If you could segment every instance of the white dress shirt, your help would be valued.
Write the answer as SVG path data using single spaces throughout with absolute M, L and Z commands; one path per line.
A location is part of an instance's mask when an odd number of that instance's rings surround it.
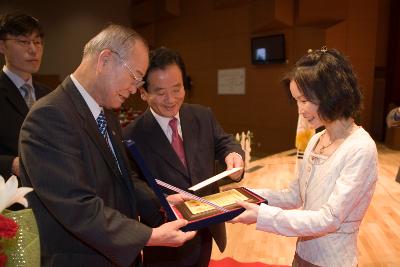
M 323 132 L 315 134 L 310 141 L 304 154 L 304 158 L 300 164 L 297 177 L 290 185 L 288 189 L 277 191 L 265 189 L 254 189 L 254 191 L 267 199 L 270 205 L 261 204 L 256 225 L 256 229 L 287 236 L 298 236 L 296 251 L 301 258 L 313 264 L 320 266 L 339 267 L 356 266 L 358 262 L 357 257 L 357 238 L 359 227 L 369 205 L 374 191 L 377 178 L 377 152 L 375 143 L 364 129 L 359 128 L 348 137 L 336 150 L 333 154 L 328 157 L 316 154 L 312 152 Z
M 98 117 L 103 109 L 95 100 L 84 88 L 75 77 L 71 74 L 70 76 L 72 81 L 76 87 L 86 103 L 90 110 L 95 120 L 97 120 Z M 112 142 L 111 141 L 107 131 L 106 130 L 107 138 L 106 142 L 107 141 L 110 148 L 118 165 L 118 169 L 119 167 L 119 163 L 116 157 Z
M 164 133 L 168 139 L 171 144 L 172 140 L 172 130 L 170 126 L 169 125 L 169 121 L 173 118 L 167 117 L 165 117 L 161 116 L 155 112 L 151 107 L 150 110 L 162 129 Z M 181 126 L 179 112 L 174 116 L 177 120 L 177 127 L 178 133 L 182 140 L 183 141 L 182 127 Z M 239 154 L 235 152 L 230 152 L 238 155 L 242 160 L 242 156 Z
M 3 71 L 10 79 L 18 89 L 23 98 L 27 92 L 20 88 L 25 84 L 28 84 L 33 88 L 32 93 L 33 101 L 36 101 L 36 97 L 35 90 L 33 84 L 32 77 L 30 77 L 30 79 L 26 81 L 16 74 L 9 69 L 4 64 Z
M 169 121 L 173 118 L 168 117 L 165 117 L 161 116 L 155 112 L 151 107 L 150 110 L 162 129 L 171 144 L 172 138 L 172 130 L 170 126 L 169 125 Z M 178 133 L 182 140 L 183 142 L 183 139 L 180 121 L 179 112 L 174 116 L 177 120 L 177 127 Z

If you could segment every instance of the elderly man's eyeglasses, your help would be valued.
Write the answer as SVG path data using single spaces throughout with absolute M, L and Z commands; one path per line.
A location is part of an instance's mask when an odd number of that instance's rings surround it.
M 135 86 L 138 88 L 142 88 L 145 83 L 146 82 L 141 79 L 143 78 L 138 78 L 135 74 L 132 69 L 126 61 L 120 56 L 118 52 L 111 50 L 110 51 L 115 54 L 116 54 L 121 61 L 122 61 L 123 65 L 128 71 L 131 76 L 135 82 Z
M 30 40 L 21 39 L 15 38 L 5 38 L 7 39 L 2 39 L 5 41 L 10 40 L 14 41 L 20 45 L 26 48 L 30 47 L 30 46 L 32 43 L 35 47 L 39 48 L 43 47 L 44 43 L 44 41 L 40 39 Z

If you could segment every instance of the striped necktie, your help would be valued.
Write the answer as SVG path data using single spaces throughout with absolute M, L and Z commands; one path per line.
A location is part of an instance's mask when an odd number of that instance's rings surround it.
M 24 96 L 23 97 L 29 109 L 31 108 L 34 103 L 33 88 L 30 84 L 26 83 L 24 85 L 19 88 L 24 92 Z

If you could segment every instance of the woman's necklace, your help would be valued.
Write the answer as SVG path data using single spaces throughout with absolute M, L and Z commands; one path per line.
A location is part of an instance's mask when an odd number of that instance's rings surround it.
M 331 139 L 329 143 L 325 145 L 322 144 L 322 142 L 321 142 L 321 146 L 319 150 L 319 154 L 323 154 L 326 148 L 327 148 L 337 141 L 338 140 L 342 138 L 343 139 L 344 139 L 349 135 L 352 133 L 353 129 L 353 121 L 350 121 L 352 122 L 348 125 L 344 127 L 342 136 L 341 138 L 337 138 L 333 140 Z M 324 135 L 321 135 L 320 140 L 321 141 L 323 140 L 321 139 L 325 136 L 327 132 L 326 131 L 322 134 Z
M 331 140 L 328 144 L 324 145 L 323 146 L 321 142 L 321 148 L 319 150 L 319 154 L 323 154 L 324 150 L 333 144 L 336 140 L 332 141 Z M 325 131 L 324 136 L 326 133 Z M 321 139 L 322 141 L 322 138 Z

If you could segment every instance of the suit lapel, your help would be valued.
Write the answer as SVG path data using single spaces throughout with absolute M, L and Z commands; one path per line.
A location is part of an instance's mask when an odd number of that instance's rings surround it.
M 180 110 L 180 120 L 184 145 L 185 154 L 186 156 L 187 166 L 189 173 L 194 173 L 193 169 L 195 162 L 195 152 L 197 151 L 198 141 L 196 140 L 200 140 L 198 137 L 198 133 L 200 132 L 198 128 L 198 124 L 193 121 L 194 117 L 190 110 L 187 108 L 186 104 L 183 104 Z
M 112 144 L 115 155 L 118 161 L 120 173 L 124 175 L 127 175 L 127 171 L 126 173 L 127 167 L 127 162 L 124 156 L 124 149 L 120 135 L 120 131 L 117 129 L 119 122 L 115 120 L 114 115 L 113 115 L 111 110 L 108 110 L 104 109 L 107 122 L 107 131 Z M 106 149 L 110 150 L 108 147 Z M 117 164 L 116 167 L 118 168 Z
M 75 106 L 77 111 L 82 118 L 84 122 L 84 129 L 89 137 L 93 142 L 97 148 L 100 152 L 106 163 L 113 172 L 116 177 L 121 176 L 121 174 L 119 170 L 116 162 L 113 156 L 111 151 L 107 145 L 106 141 L 100 133 L 96 122 L 89 108 L 81 95 L 78 90 L 75 86 L 69 76 L 62 84 L 67 93 L 71 98 Z
M 149 109 L 148 108 L 144 114 L 143 122 L 144 130 L 141 132 L 143 133 L 141 139 L 156 153 L 160 155 L 163 160 L 164 160 L 170 165 L 185 176 L 189 177 L 188 171 L 178 157 L 164 133 L 160 126 Z
M 129 161 L 125 153 L 125 148 L 122 142 L 122 136 L 120 127 L 119 122 L 110 110 L 105 110 L 105 114 L 108 124 L 107 129 L 114 151 L 116 159 L 117 158 L 119 166 L 118 172 L 122 177 L 123 181 L 130 192 L 133 198 L 135 198 L 133 188 L 134 190 L 134 185 L 131 179 L 131 169 L 127 166 L 129 166 Z M 116 165 L 115 166 L 118 168 L 118 166 Z
M 18 89 L 15 85 L 3 71 L 1 71 L 0 76 L 0 84 L 1 82 L 0 88 L 3 92 L 5 96 L 9 101 L 14 108 L 16 109 L 18 113 L 25 117 L 29 111 L 24 99 L 23 98 Z

